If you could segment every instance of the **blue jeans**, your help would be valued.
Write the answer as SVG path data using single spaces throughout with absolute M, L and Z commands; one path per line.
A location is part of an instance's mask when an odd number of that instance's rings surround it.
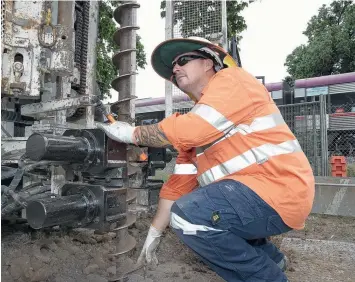
M 243 281 L 256 282 L 282 282 L 287 281 L 286 276 L 276 264 L 282 260 L 284 256 L 266 237 L 287 232 L 291 230 L 282 220 L 280 216 L 263 200 L 254 192 L 242 183 L 232 180 L 224 180 L 198 189 L 178 199 L 173 205 L 171 211 L 171 227 L 180 239 L 190 248 L 201 257 L 206 264 L 226 281 L 237 282 Z

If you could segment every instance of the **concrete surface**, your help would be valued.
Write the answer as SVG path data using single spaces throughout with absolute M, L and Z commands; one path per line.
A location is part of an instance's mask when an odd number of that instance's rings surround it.
M 350 216 L 355 217 L 355 178 L 320 177 L 316 177 L 316 185 L 315 198 L 313 206 L 312 213 L 317 213 L 322 214 L 342 216 Z

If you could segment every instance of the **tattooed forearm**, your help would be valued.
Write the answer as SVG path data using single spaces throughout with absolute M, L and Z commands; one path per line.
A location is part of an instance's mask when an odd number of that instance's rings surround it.
M 135 129 L 134 136 L 137 145 L 160 148 L 165 148 L 171 145 L 171 144 L 159 127 L 157 123 L 152 125 L 144 126 L 139 126 Z

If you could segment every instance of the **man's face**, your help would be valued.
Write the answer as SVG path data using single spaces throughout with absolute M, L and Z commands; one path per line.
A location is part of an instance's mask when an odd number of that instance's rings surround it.
M 202 57 L 199 53 L 195 52 L 189 52 L 178 56 L 174 59 L 173 64 L 175 64 L 173 68 L 173 74 L 175 75 L 176 81 L 180 89 L 187 92 L 193 92 L 194 88 L 197 86 L 208 69 L 208 64 L 205 64 L 207 60 Z

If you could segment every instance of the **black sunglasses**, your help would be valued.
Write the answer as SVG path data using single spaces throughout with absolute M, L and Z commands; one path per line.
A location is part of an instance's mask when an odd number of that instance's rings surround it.
M 185 55 L 178 58 L 178 59 L 172 62 L 172 68 L 174 68 L 177 63 L 179 66 L 183 66 L 187 64 L 189 62 L 196 59 L 207 59 L 206 57 L 199 55 Z

